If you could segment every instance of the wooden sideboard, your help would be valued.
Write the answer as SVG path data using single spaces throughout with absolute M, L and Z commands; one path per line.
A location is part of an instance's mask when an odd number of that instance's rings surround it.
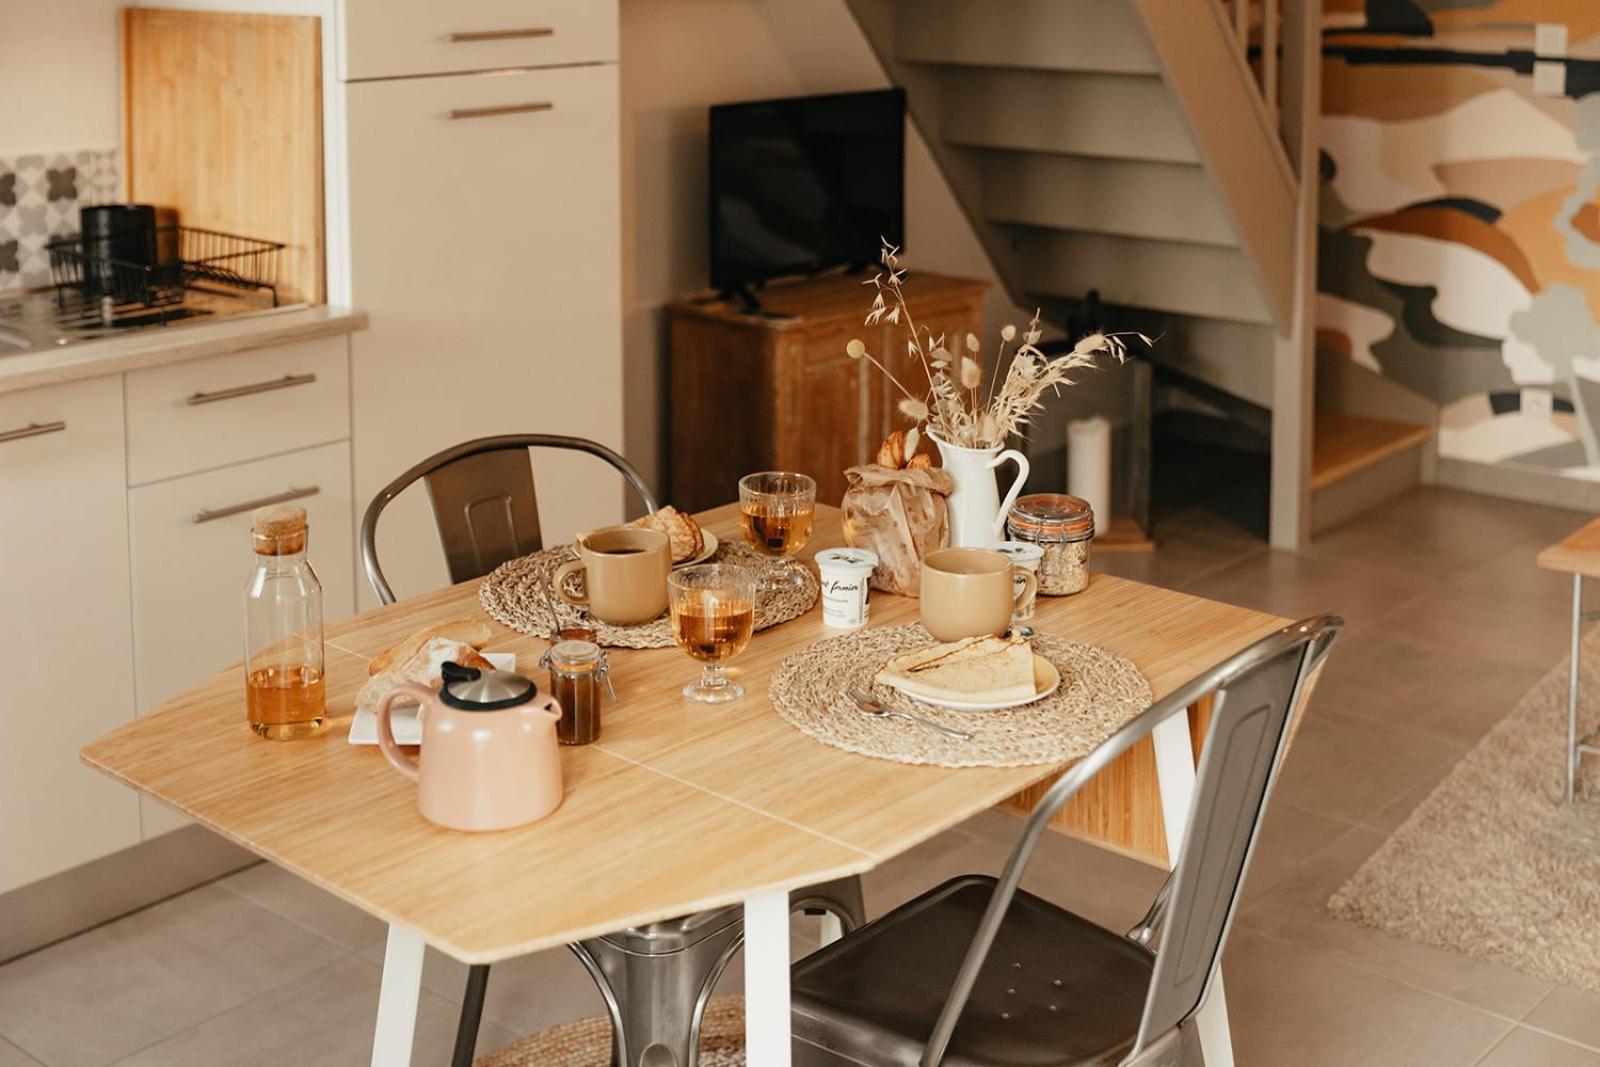
M 760 314 L 711 296 L 670 305 L 670 500 L 680 509 L 699 510 L 727 502 L 742 474 L 765 469 L 796 470 L 816 478 L 819 502 L 837 506 L 845 490 L 844 469 L 868 461 L 890 429 L 907 424 L 894 410 L 899 394 L 866 360 L 852 360 L 846 353 L 846 342 L 857 337 L 915 393 L 925 378 L 908 356 L 904 324 L 863 325 L 872 294 L 865 274 L 849 274 L 769 286 L 759 291 Z M 957 346 L 967 332 L 981 333 L 986 282 L 917 272 L 905 281 L 909 307 L 916 322 Z

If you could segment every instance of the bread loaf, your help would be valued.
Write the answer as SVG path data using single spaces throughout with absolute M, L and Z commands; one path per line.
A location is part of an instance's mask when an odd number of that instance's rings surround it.
M 894 430 L 886 438 L 881 445 L 874 461 L 879 465 L 891 469 L 901 469 L 906 465 L 905 444 L 905 432 L 898 430 Z
M 482 670 L 494 669 L 492 665 L 477 648 L 492 636 L 488 625 L 467 616 L 427 627 L 412 634 L 369 663 L 369 677 L 357 697 L 357 711 L 374 712 L 385 695 L 404 682 L 413 682 L 437 690 L 442 683 L 442 667 L 447 661 Z
M 664 534 L 669 538 L 673 563 L 680 563 L 696 558 L 703 553 L 705 545 L 703 532 L 694 518 L 688 514 L 667 505 L 650 514 L 626 524 L 630 527 L 654 529 Z
M 491 639 L 492 632 L 486 622 L 464 615 L 419 629 L 372 660 L 368 668 L 369 677 L 391 670 L 413 658 L 422 647 L 435 638 L 444 638 L 475 650 Z

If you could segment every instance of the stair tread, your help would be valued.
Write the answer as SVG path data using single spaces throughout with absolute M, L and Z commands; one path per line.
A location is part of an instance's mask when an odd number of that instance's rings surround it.
M 1422 445 L 1429 439 L 1432 430 L 1425 424 L 1391 421 L 1331 413 L 1318 413 L 1315 417 L 1314 430 L 1311 487 L 1313 491 L 1327 487 L 1402 451 Z

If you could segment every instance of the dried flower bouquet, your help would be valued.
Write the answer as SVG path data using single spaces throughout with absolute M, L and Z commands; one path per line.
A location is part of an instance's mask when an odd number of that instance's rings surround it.
M 904 269 L 899 266 L 898 249 L 885 241 L 880 256 L 884 269 L 867 282 L 877 290 L 864 324 L 904 323 L 908 331 L 907 350 L 925 374 L 928 388 L 919 395 L 905 385 L 856 338 L 845 346 L 849 357 L 868 360 L 902 392 L 897 409 L 915 425 L 907 434 L 905 453 L 914 452 L 919 432 L 930 431 L 949 444 L 976 449 L 996 448 L 1022 429 L 1042 406 L 1043 393 L 1074 384 L 1069 372 L 1095 365 L 1099 356 L 1107 356 L 1121 363 L 1127 358 L 1127 338 L 1136 338 L 1149 347 L 1154 341 L 1140 332 L 1093 333 L 1078 341 L 1069 353 L 1048 357 L 1036 346 L 1041 334 L 1037 310 L 1007 361 L 1007 347 L 1019 339 L 1016 327 L 1008 324 L 1001 330 L 1001 342 L 984 386 L 984 359 L 979 338 L 967 333 L 959 357 L 947 349 L 944 337 L 914 323 L 903 292 Z

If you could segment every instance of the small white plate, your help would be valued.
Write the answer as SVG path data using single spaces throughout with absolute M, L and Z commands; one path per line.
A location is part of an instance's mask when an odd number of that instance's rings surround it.
M 1035 655 L 1033 659 L 1034 678 L 1036 691 L 1034 695 L 1021 700 L 1007 700 L 983 702 L 936 701 L 925 697 L 904 694 L 916 702 L 958 711 L 999 711 L 1024 706 L 1045 698 L 1057 690 L 1062 680 L 1059 670 L 1043 656 Z
M 397 703 L 391 713 L 391 726 L 397 743 L 401 745 L 421 745 L 422 727 L 419 714 L 421 707 L 412 701 Z M 378 745 L 377 716 L 370 711 L 358 710 L 353 718 L 347 740 L 352 745 Z M 484 652 L 484 658 L 498 669 L 512 671 L 516 669 L 516 653 Z
M 715 535 L 709 531 L 702 529 L 702 536 L 704 544 L 703 550 L 697 555 L 680 563 L 674 564 L 674 568 L 690 566 L 706 561 L 716 552 L 719 546 L 719 542 Z

